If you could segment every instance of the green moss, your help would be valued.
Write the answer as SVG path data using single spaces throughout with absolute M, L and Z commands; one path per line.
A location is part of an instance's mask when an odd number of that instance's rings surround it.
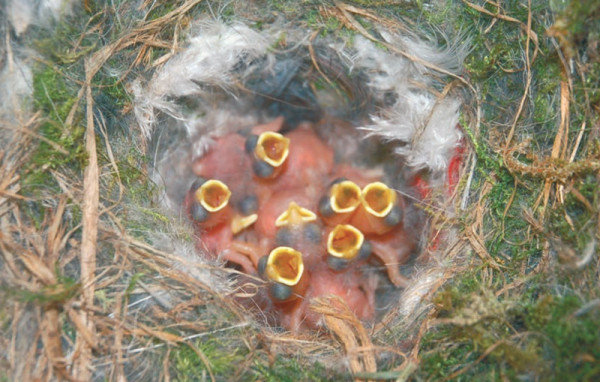
M 76 176 L 80 175 L 87 162 L 87 155 L 84 144 L 84 138 L 85 129 L 82 123 L 82 106 L 76 107 L 72 124 L 67 124 L 67 119 L 77 100 L 77 89 L 55 66 L 40 63 L 34 67 L 33 80 L 33 106 L 43 117 L 35 132 L 43 139 L 34 140 L 30 150 L 30 161 L 21 169 L 21 183 L 24 195 L 33 200 L 22 203 L 24 212 L 38 228 L 44 219 L 47 208 L 37 205 L 35 200 L 45 197 L 52 193 L 60 193 L 60 188 L 51 171 L 65 169 Z
M 194 345 L 208 359 L 211 369 L 217 380 L 262 381 L 306 381 L 351 380 L 350 376 L 344 376 L 327 369 L 317 362 L 308 367 L 305 363 L 301 363 L 297 357 L 286 357 L 278 356 L 273 360 L 269 361 L 260 355 L 263 353 L 252 353 L 253 357 L 249 358 L 250 353 L 242 343 L 233 343 L 237 340 L 230 336 L 226 338 L 211 338 L 194 341 Z M 208 374 L 206 365 L 196 351 L 190 347 L 181 345 L 171 351 L 170 356 L 172 377 L 179 381 L 197 381 L 200 375 Z
M 6 291 L 7 295 L 19 301 L 27 303 L 33 303 L 41 305 L 60 303 L 64 302 L 76 296 L 80 291 L 81 284 L 72 279 L 60 277 L 57 283 L 43 286 L 39 290 L 34 292 L 25 290 L 20 290 L 12 289 Z
M 558 296 L 546 295 L 533 304 L 526 310 L 527 314 L 525 319 L 526 329 L 532 331 L 542 333 L 545 337 L 542 341 L 546 346 L 543 352 L 544 357 L 551 369 L 545 373 L 546 377 L 559 381 L 564 380 L 593 380 L 600 377 L 600 369 L 596 361 L 600 358 L 600 316 L 597 309 L 582 315 L 575 315 L 576 311 L 582 306 L 580 299 L 572 295 L 562 297 Z
M 300 362 L 295 358 L 286 358 L 278 356 L 273 363 L 268 366 L 260 362 L 255 362 L 252 368 L 253 372 L 252 380 L 261 381 L 279 382 L 310 381 L 334 381 L 351 380 L 351 376 L 345 376 L 339 375 L 327 369 L 317 362 L 308 367 Z
M 39 128 L 38 133 L 48 140 L 40 142 L 33 155 L 31 161 L 33 166 L 46 166 L 52 169 L 56 169 L 64 165 L 68 165 L 73 169 L 82 168 L 86 162 L 86 156 L 83 144 L 82 144 L 84 129 L 80 124 L 81 120 L 81 110 L 77 108 L 73 125 L 66 125 L 67 118 L 73 106 L 77 100 L 76 88 L 68 83 L 64 76 L 53 67 L 48 65 L 40 65 L 34 70 L 33 85 L 33 90 L 34 107 L 46 116 Z M 35 173 L 36 179 L 44 174 Z
M 591 210 L 579 199 L 572 193 L 567 193 L 564 205 L 558 205 L 550 210 L 549 215 L 548 230 L 561 240 L 563 245 L 567 246 L 578 252 L 582 251 L 592 238 L 593 227 L 597 224 L 597 217 L 595 212 Z M 592 205 L 598 205 L 599 199 L 596 177 L 593 175 L 589 175 L 574 184 L 580 194 Z
M 173 1 L 158 1 L 152 8 L 148 13 L 147 18 L 149 20 L 155 20 L 175 10 L 178 6 L 177 2 Z
M 237 375 L 237 380 L 248 377 L 247 371 L 239 370 L 240 366 L 244 363 L 248 351 L 241 347 L 232 348 L 228 348 L 224 342 L 216 338 L 196 340 L 193 345 L 204 354 L 210 364 L 210 368 L 218 380 L 230 380 L 235 375 Z M 189 346 L 181 345 L 171 351 L 170 360 L 171 361 L 173 377 L 179 381 L 194 381 L 198 380 L 200 375 L 204 374 L 208 375 L 208 371 L 206 365 L 196 351 Z
M 434 300 L 440 319 L 450 319 L 452 323 L 439 325 L 425 336 L 422 348 L 423 364 L 418 374 L 425 374 L 434 379 L 447 377 L 465 365 L 472 365 L 459 379 L 466 380 L 481 380 L 503 375 L 512 380 L 527 375 L 543 380 L 594 380 L 600 376 L 600 369 L 595 361 L 600 358 L 600 316 L 597 308 L 577 314 L 582 305 L 580 298 L 569 294 L 560 297 L 543 288 L 529 288 L 522 294 L 511 300 L 501 300 L 480 289 L 482 282 L 475 273 L 460 279 L 437 294 Z M 542 279 L 530 279 L 529 285 L 534 286 Z
M 340 21 L 337 17 L 324 15 L 318 8 L 310 7 L 306 13 L 300 16 L 311 30 L 319 30 L 322 37 L 331 36 L 347 36 L 352 34 Z

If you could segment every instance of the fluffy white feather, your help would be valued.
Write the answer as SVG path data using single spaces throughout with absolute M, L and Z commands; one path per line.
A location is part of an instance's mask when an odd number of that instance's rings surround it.
M 446 167 L 454 149 L 460 142 L 461 134 L 457 127 L 459 114 L 460 100 L 450 97 L 438 100 L 433 92 L 427 90 L 433 83 L 424 66 L 396 54 L 381 50 L 365 39 L 359 39 L 356 45 L 358 52 L 354 57 L 355 68 L 369 72 L 369 84 L 375 96 L 381 100 L 392 93 L 395 97 L 395 103 L 388 108 L 380 110 L 378 114 L 371 117 L 372 123 L 361 127 L 371 135 L 376 135 L 386 140 L 403 142 L 396 148 L 396 153 L 406 158 L 407 164 L 415 169 L 427 168 L 436 171 L 442 170 Z M 457 71 L 459 68 L 456 57 L 452 51 L 439 51 L 423 43 L 408 37 L 401 37 L 386 33 L 387 40 L 391 43 L 396 43 L 409 54 L 429 62 L 448 71 Z
M 243 59 L 249 62 L 264 55 L 272 40 L 270 36 L 259 33 L 242 24 L 228 26 L 218 22 L 202 24 L 198 35 L 190 39 L 189 45 L 183 52 L 172 59 L 156 73 L 146 88 L 142 89 L 138 84 L 133 89 L 136 101 L 135 115 L 145 136 L 149 137 L 155 125 L 155 112 L 160 111 L 180 120 L 184 119 L 181 107 L 170 100 L 177 97 L 194 96 L 211 98 L 210 93 L 215 88 L 219 88 L 226 92 L 234 86 L 239 79 L 233 72 L 234 68 Z M 198 124 L 185 123 L 189 134 L 193 134 L 193 130 Z M 187 118 L 197 118 L 192 115 Z
M 199 34 L 190 39 L 188 47 L 159 70 L 145 88 L 137 84 L 132 88 L 136 98 L 135 113 L 143 133 L 149 137 L 156 122 L 156 112 L 162 112 L 180 121 L 188 136 L 225 131 L 229 117 L 222 114 L 225 108 L 210 104 L 203 105 L 208 109 L 185 116 L 183 109 L 173 101 L 176 97 L 191 96 L 214 98 L 210 92 L 216 88 L 226 95 L 236 83 L 244 83 L 245 75 L 259 71 L 270 71 L 275 57 L 269 49 L 279 32 L 272 30 L 258 32 L 242 24 L 228 26 L 219 22 L 204 22 L 199 29 Z M 432 86 L 432 78 L 426 67 L 392 51 L 384 51 L 362 37 L 357 37 L 352 48 L 345 44 L 338 44 L 338 56 L 348 58 L 348 67 L 367 74 L 369 86 L 375 98 L 383 105 L 385 97 L 395 97 L 395 102 L 371 117 L 371 122 L 360 127 L 370 134 L 379 136 L 385 140 L 403 142 L 395 152 L 406 159 L 407 164 L 415 169 L 443 170 L 461 138 L 461 133 L 457 128 L 460 100 L 450 97 L 439 99 L 427 88 Z M 408 54 L 428 62 L 450 72 L 458 72 L 465 48 L 452 46 L 445 50 L 435 48 L 411 35 L 394 34 L 381 30 L 381 35 L 389 42 Z M 248 65 L 243 71 L 236 71 L 241 59 Z M 306 40 L 296 42 L 297 46 L 308 44 Z M 196 154 L 201 153 L 201 148 L 195 147 Z M 236 98 L 229 94 L 230 101 Z
M 58 19 L 59 16 L 70 13 L 74 2 L 73 0 L 7 0 L 6 8 L 7 14 L 7 18 L 11 24 L 17 36 L 23 34 L 28 29 L 30 25 L 47 26 L 50 21 Z

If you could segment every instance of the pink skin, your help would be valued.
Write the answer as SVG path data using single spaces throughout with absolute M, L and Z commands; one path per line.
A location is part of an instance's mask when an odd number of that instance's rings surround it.
M 226 184 L 232 193 L 230 205 L 236 205 L 239 200 L 255 191 L 254 183 L 252 181 L 252 162 L 250 157 L 245 151 L 245 138 L 238 134 L 228 134 L 219 138 L 206 154 L 201 157 L 193 161 L 192 168 L 195 174 L 206 179 L 216 179 L 221 181 Z
M 322 178 L 330 173 L 333 167 L 334 161 L 334 155 L 333 150 L 322 141 L 315 133 L 309 124 L 303 124 L 286 136 L 290 139 L 290 153 L 287 160 L 288 166 L 288 171 L 280 177 L 281 183 L 288 183 L 288 186 L 303 187 L 313 181 L 322 181 Z
M 385 217 L 378 217 L 371 214 L 360 204 L 350 220 L 350 223 L 366 235 L 374 234 L 375 235 L 382 235 L 388 232 L 390 232 L 398 228 L 397 226 L 388 226 L 385 222 Z M 396 193 L 397 198 L 395 204 L 400 207 L 404 211 L 405 209 L 405 204 L 404 200 L 400 195 Z
M 416 246 L 415 240 L 410 237 L 402 227 L 398 227 L 392 231 L 383 235 L 373 236 L 368 237 L 372 245 L 373 253 L 385 266 L 388 277 L 393 284 L 398 287 L 404 287 L 408 286 L 408 280 L 400 273 L 399 266 L 405 263 Z
M 383 171 L 379 169 L 369 169 L 359 168 L 346 164 L 340 164 L 335 167 L 331 179 L 345 178 L 357 184 L 361 189 L 368 184 L 380 180 L 381 176 L 383 175 Z
M 256 274 L 256 267 L 260 251 L 257 247 L 250 244 L 243 243 L 236 246 L 237 242 L 233 238 L 233 234 L 230 226 L 227 221 L 222 223 L 207 230 L 200 225 L 196 223 L 196 232 L 198 232 L 198 236 L 196 245 L 201 251 L 207 254 L 213 259 L 219 258 L 225 261 L 239 265 L 246 274 Z
M 257 271 L 255 266 L 250 259 L 243 254 L 235 251 L 231 249 L 227 249 L 221 253 L 221 259 L 236 264 L 241 267 L 243 272 L 249 275 L 256 275 Z
M 351 224 L 361 231 L 363 234 L 368 235 L 374 234 L 375 235 L 380 235 L 391 231 L 394 227 L 386 225 L 383 218 L 371 215 L 362 205 L 359 205 L 355 212 L 349 220 L 350 224 Z
M 310 293 L 306 293 L 310 298 L 314 298 L 329 295 L 335 295 L 341 297 L 352 311 L 362 320 L 373 320 L 375 308 L 375 300 L 376 278 L 366 278 L 357 268 L 341 273 L 334 272 L 325 266 L 314 272 L 313 273 Z
M 279 116 L 281 117 L 278 117 L 272 121 L 264 124 L 254 126 L 251 130 L 252 134 L 259 135 L 264 132 L 279 132 L 283 126 L 284 120 L 284 116 Z
M 197 247 L 212 256 L 238 265 L 245 274 L 256 275 L 259 260 L 277 245 L 275 240 L 278 229 L 275 225 L 276 219 L 287 210 L 291 201 L 317 214 L 318 200 L 326 193 L 332 179 L 344 177 L 362 187 L 381 178 L 381 171 L 358 168 L 346 164 L 334 165 L 333 150 L 320 139 L 309 124 L 303 124 L 286 136 L 290 139 L 290 153 L 278 176 L 273 179 L 258 179 L 252 171 L 252 156 L 245 152 L 245 138 L 237 134 L 230 134 L 220 137 L 208 153 L 193 162 L 193 171 L 201 177 L 223 181 L 232 191 L 230 203 L 222 218 L 210 224 L 196 223 L 195 228 L 199 237 Z M 302 252 L 305 269 L 299 298 L 286 302 L 274 301 L 264 287 L 248 304 L 260 306 L 264 313 L 288 330 L 319 329 L 321 316 L 309 310 L 310 302 L 316 298 L 331 295 L 340 297 L 354 314 L 361 320 L 373 320 L 375 315 L 375 293 L 379 276 L 365 274 L 360 270 L 365 262 L 380 261 L 384 266 L 388 277 L 395 286 L 407 286 L 407 281 L 399 272 L 399 265 L 405 263 L 416 245 L 415 240 L 403 229 L 402 224 L 393 228 L 379 227 L 380 223 L 355 211 L 345 218 L 345 222 L 351 222 L 364 233 L 372 245 L 373 255 L 370 259 L 356 263 L 344 270 L 335 272 L 328 267 L 326 249 L 327 234 L 334 228 L 334 222 L 320 217 L 313 223 L 318 225 L 322 234 L 320 242 L 310 242 L 305 235 L 305 222 L 295 222 L 286 227 L 290 232 L 288 238 L 294 248 Z M 258 219 L 255 223 L 236 235 L 232 233 L 230 224 L 237 201 L 253 192 L 259 199 Z M 284 123 L 281 117 L 266 124 L 256 126 L 251 129 L 252 134 L 259 134 L 266 131 L 279 131 Z M 184 209 L 188 212 L 194 197 L 191 191 L 186 198 Z M 404 203 L 399 194 L 398 202 L 402 207 Z
M 217 255 L 229 247 L 233 237 L 229 224 L 226 222 L 207 230 L 202 228 L 201 226 L 196 225 L 196 232 L 198 233 L 199 239 L 197 244 L 199 248 L 210 254 L 214 254 Z
M 315 264 L 317 264 L 326 261 L 326 236 L 321 236 L 321 242 L 311 242 L 307 240 L 302 236 L 303 234 L 300 229 L 293 231 L 294 236 L 293 241 L 293 247 L 299 251 L 303 254 L 303 259 L 305 266 L 309 269 Z M 325 231 L 321 226 L 321 232 Z
M 280 215 L 288 209 L 290 202 L 295 202 L 301 207 L 306 208 L 314 212 L 316 211 L 316 201 L 308 197 L 300 190 L 288 190 L 274 193 L 263 199 L 259 198 L 259 205 L 258 218 L 254 226 L 256 230 L 259 234 L 270 238 L 274 238 L 278 228 L 275 226 L 275 222 Z
M 218 138 L 215 143 L 206 154 L 201 157 L 196 159 L 192 165 L 193 171 L 198 175 L 210 179 L 217 179 L 227 183 L 225 179 L 229 180 L 240 179 L 240 173 L 251 168 L 251 161 L 244 148 L 245 142 L 245 138 L 239 134 L 231 133 Z
M 253 267 L 256 271 L 260 258 L 268 254 L 269 250 L 272 246 L 272 241 L 264 238 L 257 243 L 247 242 L 248 241 L 233 240 L 231 243 L 230 248 L 234 251 L 245 256 L 250 260 L 253 265 Z
M 328 176 L 333 168 L 334 160 L 333 150 L 322 141 L 314 132 L 309 124 L 303 124 L 285 136 L 290 139 L 289 155 L 280 174 L 274 179 L 257 179 L 257 182 L 263 186 L 276 190 L 292 189 L 301 189 L 316 197 L 316 193 L 321 191 Z
M 366 277 L 355 269 L 342 273 L 334 273 L 325 266 L 315 268 L 311 274 L 310 285 L 304 297 L 289 303 L 280 309 L 279 321 L 282 326 L 291 331 L 298 331 L 304 329 L 315 329 L 319 327 L 320 316 L 309 309 L 310 301 L 315 298 L 326 296 L 338 296 L 342 298 L 348 307 L 359 319 L 369 321 L 374 319 L 375 303 L 375 293 L 377 282 L 376 277 Z

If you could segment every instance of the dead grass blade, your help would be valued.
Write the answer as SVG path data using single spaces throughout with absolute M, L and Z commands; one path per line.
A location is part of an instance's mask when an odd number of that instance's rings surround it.
M 342 299 L 336 296 L 324 297 L 313 300 L 310 309 L 318 313 L 323 315 L 327 326 L 332 332 L 341 342 L 349 359 L 350 370 L 355 374 L 362 373 L 375 373 L 377 369 L 375 358 L 375 350 L 369 335 L 363 325 L 349 309 Z
M 46 356 L 56 372 L 63 378 L 70 381 L 74 381 L 67 369 L 67 363 L 63 352 L 61 338 L 61 330 L 59 318 L 59 312 L 58 307 L 52 307 L 45 310 L 42 316 L 42 320 L 40 329 L 42 341 L 44 345 L 44 349 Z
M 521 22 L 508 16 L 501 17 L 492 14 L 483 8 L 463 0 L 467 5 L 483 13 L 501 18 L 508 21 L 516 22 L 525 30 L 527 37 L 525 45 L 526 75 L 526 82 L 521 100 L 506 140 L 504 151 L 505 153 L 509 151 L 509 147 L 513 139 L 518 121 L 519 120 L 530 90 L 532 79 L 531 66 L 535 60 L 539 48 L 537 35 L 531 30 L 532 15 L 531 12 L 531 1 L 528 0 L 528 16 L 527 25 L 525 25 Z M 530 41 L 533 40 L 535 45 L 535 49 L 532 57 L 530 57 Z
M 86 89 L 86 115 L 87 121 L 85 137 L 85 147 L 88 157 L 88 164 L 85 169 L 83 181 L 82 230 L 81 252 L 80 260 L 82 291 L 82 305 L 84 309 L 70 315 L 77 329 L 76 350 L 77 357 L 74 357 L 74 377 L 83 380 L 87 380 L 91 378 L 93 356 L 91 351 L 95 335 L 95 328 L 91 314 L 94 303 L 94 295 L 95 287 L 94 280 L 96 268 L 96 253 L 99 215 L 98 211 L 99 205 L 99 173 L 97 155 L 92 93 L 91 82 L 94 75 L 102 64 L 95 61 L 93 57 L 85 60 Z

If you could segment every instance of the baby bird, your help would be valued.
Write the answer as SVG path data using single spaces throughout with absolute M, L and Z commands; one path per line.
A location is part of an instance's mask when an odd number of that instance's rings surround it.
M 292 189 L 302 189 L 302 192 L 312 198 L 322 190 L 324 184 L 334 165 L 334 151 L 322 141 L 312 129 L 310 124 L 302 123 L 294 130 L 282 138 L 289 140 L 288 150 L 285 154 L 285 163 L 280 164 L 280 169 L 273 175 L 267 170 L 268 176 L 263 176 L 255 171 L 258 179 L 257 183 L 271 192 Z M 282 143 L 279 147 L 285 147 Z M 284 157 L 283 153 L 278 157 Z
M 215 145 L 204 155 L 193 162 L 192 167 L 198 178 L 192 185 L 185 201 L 185 208 L 196 229 L 199 249 L 238 267 L 248 275 L 257 275 L 266 280 L 253 302 L 277 319 L 277 324 L 289 330 L 317 329 L 321 323 L 320 317 L 308 308 L 314 298 L 330 295 L 339 296 L 359 319 L 371 321 L 375 315 L 375 294 L 380 276 L 363 265 L 375 262 L 383 263 L 387 277 L 395 286 L 407 286 L 407 280 L 401 275 L 399 266 L 406 262 L 416 245 L 416 240 L 403 229 L 405 203 L 401 195 L 381 181 L 382 173 L 379 169 L 365 169 L 334 162 L 334 150 L 319 137 L 310 123 L 301 123 L 290 133 L 280 134 L 284 121 L 281 117 L 238 134 L 228 134 L 216 139 Z M 254 282 L 245 277 L 242 282 Z

